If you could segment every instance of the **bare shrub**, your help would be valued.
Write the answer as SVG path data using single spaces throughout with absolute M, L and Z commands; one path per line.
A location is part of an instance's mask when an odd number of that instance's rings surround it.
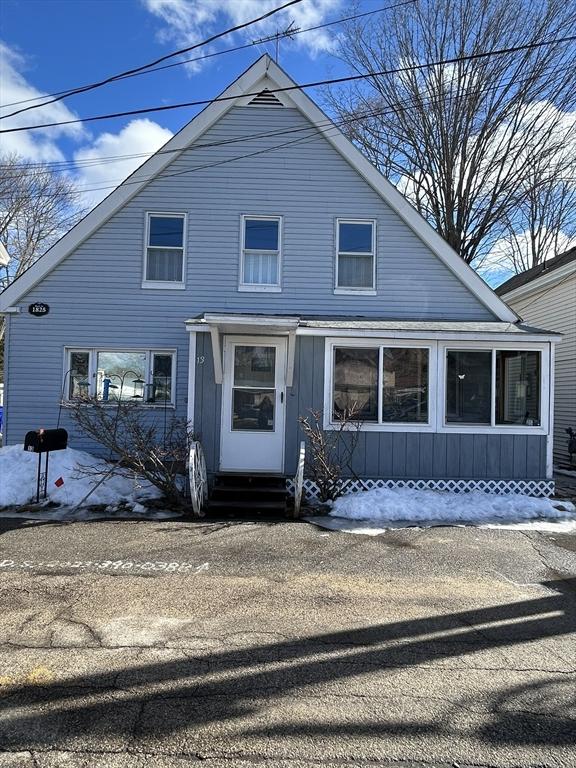
M 340 415 L 338 425 L 332 430 L 327 431 L 323 429 L 323 416 L 322 411 L 310 409 L 308 416 L 300 416 L 298 420 L 307 441 L 306 467 L 307 473 L 316 484 L 319 490 L 319 499 L 323 502 L 335 499 L 344 493 L 350 480 L 343 476 L 347 473 L 358 480 L 352 468 L 352 462 L 360 435 L 361 423 L 355 410 L 344 410 Z
M 193 439 L 188 423 L 182 419 L 173 418 L 159 424 L 141 407 L 131 402 L 119 402 L 114 408 L 92 399 L 74 402 L 67 406 L 75 425 L 85 434 L 110 451 L 110 458 L 118 461 L 118 466 L 135 472 L 160 490 L 169 505 L 179 507 L 187 503 L 183 490 L 186 486 L 182 481 L 190 444 Z M 88 473 L 95 474 L 90 469 L 83 469 Z

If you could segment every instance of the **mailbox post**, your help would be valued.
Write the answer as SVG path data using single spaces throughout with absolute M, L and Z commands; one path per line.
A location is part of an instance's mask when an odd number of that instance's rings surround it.
M 46 430 L 42 429 L 27 432 L 24 441 L 24 450 L 30 452 L 38 453 L 37 489 L 36 498 L 36 504 L 40 499 L 40 489 L 43 484 L 43 498 L 47 498 L 47 486 L 49 455 L 50 451 L 67 449 L 68 433 L 64 428 Z M 46 455 L 44 473 L 41 470 L 41 461 L 43 452 Z

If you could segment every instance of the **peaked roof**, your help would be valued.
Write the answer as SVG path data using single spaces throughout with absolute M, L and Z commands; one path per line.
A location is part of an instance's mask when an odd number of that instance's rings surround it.
M 545 275 L 547 276 L 552 272 L 573 262 L 576 270 L 576 247 L 575 247 L 555 257 L 514 276 L 507 281 L 496 288 L 496 292 L 500 297 L 510 292 Z
M 234 106 L 246 104 L 265 89 L 288 89 L 275 93 L 282 103 L 296 108 L 316 126 L 333 146 L 360 174 L 409 227 L 445 264 L 450 270 L 498 319 L 515 323 L 519 318 L 458 255 L 391 184 L 339 130 L 326 132 L 325 127 L 328 117 L 268 55 L 263 55 L 202 111 L 162 147 L 162 153 L 157 153 L 146 161 L 109 195 L 0 295 L 0 311 L 5 311 L 22 297 L 175 159 Z

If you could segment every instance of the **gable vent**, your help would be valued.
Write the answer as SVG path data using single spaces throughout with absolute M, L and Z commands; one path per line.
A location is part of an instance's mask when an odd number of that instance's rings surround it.
M 275 94 L 266 89 L 265 89 L 252 98 L 249 103 L 249 106 L 256 106 L 279 107 L 283 106 L 282 102 L 277 98 Z

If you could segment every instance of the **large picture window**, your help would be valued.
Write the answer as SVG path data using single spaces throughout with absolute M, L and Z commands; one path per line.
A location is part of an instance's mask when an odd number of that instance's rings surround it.
M 332 417 L 335 422 L 347 415 L 358 421 L 385 424 L 399 423 L 410 424 L 427 424 L 429 419 L 429 349 L 380 346 L 366 348 L 336 346 L 334 350 L 333 366 Z
M 91 350 L 69 350 L 67 354 L 68 367 L 65 376 L 65 384 L 69 399 L 81 399 L 95 398 L 102 402 L 131 402 L 147 405 L 174 405 L 175 353 L 172 351 L 140 350 Z
M 153 284 L 159 287 L 182 286 L 184 282 L 185 214 L 174 214 L 148 213 L 147 218 L 147 229 L 145 271 L 145 283 Z
M 242 220 L 242 235 L 241 288 L 253 290 L 271 290 L 280 288 L 280 263 L 281 217 L 251 216 L 244 216 Z
M 351 290 L 375 290 L 375 225 L 373 221 L 337 220 L 337 252 L 336 275 L 336 289 Z

